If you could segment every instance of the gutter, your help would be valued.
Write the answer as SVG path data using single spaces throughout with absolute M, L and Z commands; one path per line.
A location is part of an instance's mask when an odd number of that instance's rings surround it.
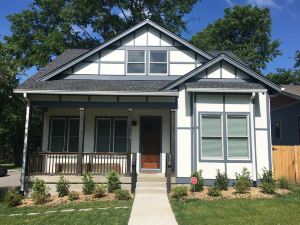
M 215 88 L 186 88 L 187 92 L 195 92 L 214 93 L 244 93 L 263 92 L 267 92 L 267 89 L 229 89 L 223 88 L 225 89 Z

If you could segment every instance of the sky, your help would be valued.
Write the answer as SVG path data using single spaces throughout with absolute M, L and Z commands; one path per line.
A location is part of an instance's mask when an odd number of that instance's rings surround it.
M 237 4 L 240 5 L 245 5 L 247 4 L 256 5 L 260 7 L 267 7 L 270 9 L 272 20 L 272 39 L 278 39 L 281 41 L 280 50 L 282 51 L 282 55 L 275 58 L 272 62 L 268 63 L 267 68 L 262 72 L 265 74 L 276 71 L 276 68 L 292 68 L 295 62 L 294 59 L 295 51 L 300 49 L 300 0 L 203 0 L 196 4 L 192 12 L 185 17 L 187 24 L 188 31 L 182 34 L 183 37 L 188 40 L 196 33 L 204 29 L 209 24 L 224 16 L 224 9 L 228 7 L 232 7 Z M 7 16 L 11 14 L 20 12 L 28 7 L 32 0 L 0 0 L 0 39 L 2 39 L 4 35 L 10 35 L 10 25 Z M 29 76 L 36 72 L 35 67 L 26 72 Z

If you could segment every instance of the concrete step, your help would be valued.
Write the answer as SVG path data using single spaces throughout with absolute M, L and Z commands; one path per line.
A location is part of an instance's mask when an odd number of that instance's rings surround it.
M 167 192 L 166 187 L 162 188 L 156 187 L 144 188 L 138 187 L 140 188 L 136 188 L 136 194 L 166 194 Z
M 166 182 L 166 180 L 165 176 L 164 176 L 160 174 L 139 174 L 137 177 L 137 182 Z
M 165 188 L 166 186 L 166 182 L 137 182 L 137 183 L 136 187 L 139 188 L 153 188 L 151 187 Z

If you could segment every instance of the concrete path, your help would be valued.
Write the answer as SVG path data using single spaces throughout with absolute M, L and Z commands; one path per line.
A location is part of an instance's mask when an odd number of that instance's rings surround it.
M 0 188 L 12 187 L 16 187 L 20 186 L 20 180 L 21 170 L 19 169 L 17 170 L 8 170 L 8 172 L 7 176 L 4 177 L 0 177 Z
M 177 220 L 176 222 L 175 216 L 171 208 L 168 198 L 166 188 L 166 184 L 164 180 L 163 182 L 160 178 L 156 177 L 154 179 L 142 177 L 141 181 L 138 180 L 134 202 L 129 221 L 128 225 L 177 225 Z

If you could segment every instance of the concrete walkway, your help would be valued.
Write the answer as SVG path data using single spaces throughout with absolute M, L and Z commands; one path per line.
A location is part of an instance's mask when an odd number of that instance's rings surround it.
M 176 222 L 175 216 L 171 208 L 168 198 L 166 188 L 166 183 L 161 179 L 165 179 L 162 177 L 160 178 L 155 176 L 153 180 L 150 176 L 145 178 L 144 176 L 139 175 L 136 191 L 136 193 L 128 225 L 177 225 L 177 220 Z
M 15 187 L 21 186 L 20 185 L 20 178 L 21 170 L 19 169 L 17 170 L 8 170 L 8 172 L 7 176 L 4 177 L 0 177 L 0 188 Z

